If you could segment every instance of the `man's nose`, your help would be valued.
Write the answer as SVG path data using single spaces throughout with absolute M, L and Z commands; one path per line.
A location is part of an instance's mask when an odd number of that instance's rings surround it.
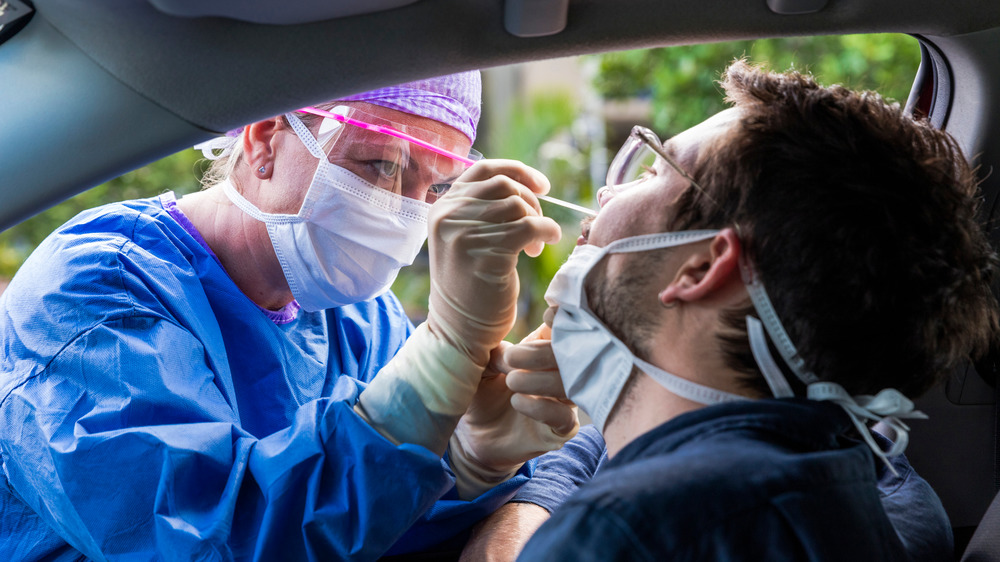
M 597 195 L 597 200 L 599 207 L 603 208 L 615 195 L 614 190 L 606 186 L 604 186 L 598 190 Z

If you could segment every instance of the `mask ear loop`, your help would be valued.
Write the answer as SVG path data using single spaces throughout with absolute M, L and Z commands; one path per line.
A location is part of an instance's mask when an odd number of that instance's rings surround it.
M 874 396 L 866 395 L 850 396 L 844 388 L 837 383 L 821 382 L 807 386 L 807 397 L 812 400 L 829 401 L 836 403 L 845 409 L 859 432 L 878 457 L 882 459 L 893 473 L 898 476 L 888 459 L 903 453 L 908 443 L 908 435 L 909 427 L 899 418 L 918 419 L 928 419 L 927 415 L 922 412 L 914 410 L 914 403 L 897 390 L 892 388 L 884 389 Z M 897 433 L 896 438 L 889 450 L 883 452 L 871 436 L 861 419 L 885 423 Z
M 658 233 L 639 235 L 620 239 L 610 243 L 605 247 L 608 254 L 619 253 L 632 253 L 684 245 L 712 238 L 720 231 L 716 230 L 691 230 L 689 231 Z M 672 241 L 671 245 L 664 245 L 663 241 Z
M 639 369 L 652 378 L 665 388 L 680 397 L 700 404 L 706 404 L 721 403 L 747 400 L 747 397 L 727 392 L 702 385 L 686 379 L 657 367 L 632 354 L 634 363 Z
M 820 381 L 816 375 L 808 371 L 804 362 L 781 323 L 773 306 L 763 287 L 756 279 L 752 267 L 741 253 L 740 260 L 740 269 L 744 284 L 763 325 L 774 343 L 777 350 L 796 376 L 804 383 L 808 385 Z
M 193 148 L 202 152 L 203 157 L 209 160 L 218 160 L 230 154 L 239 138 L 235 137 L 223 136 L 225 137 L 216 137 L 195 145 L 194 144 Z
M 751 264 L 741 254 L 740 261 L 741 276 L 756 310 L 761 317 L 761 323 L 786 362 L 799 379 L 807 385 L 807 399 L 819 401 L 830 401 L 842 407 L 861 436 L 876 457 L 882 460 L 894 475 L 899 475 L 888 459 L 903 453 L 908 443 L 908 427 L 900 418 L 928 419 L 924 413 L 914 410 L 914 404 L 899 391 L 891 388 L 884 389 L 874 396 L 865 395 L 851 396 L 840 384 L 820 380 L 815 374 L 806 370 L 804 362 L 781 323 L 763 286 L 756 279 Z M 777 367 L 763 339 L 763 331 L 752 326 L 752 317 L 748 317 L 748 335 L 751 339 L 751 350 L 769 385 L 777 397 L 777 392 L 768 377 L 773 375 Z M 884 451 L 878 446 L 864 422 L 864 419 L 883 422 L 896 432 L 896 439 L 888 451 Z M 759 342 L 754 350 L 754 340 Z M 758 355 L 764 358 L 762 362 Z M 782 378 L 786 387 L 787 382 Z
M 293 113 L 287 113 L 285 116 L 292 128 L 310 153 L 318 159 L 325 159 L 326 155 L 320 147 L 316 139 L 300 119 Z
M 774 397 L 779 398 L 793 397 L 794 393 L 787 380 L 774 359 L 768 347 L 763 323 L 759 319 L 748 315 L 746 319 L 748 338 L 752 354 L 764 378 Z M 753 270 L 749 266 L 747 261 L 741 254 L 739 263 L 742 280 L 748 287 L 753 281 Z M 739 225 L 734 225 L 739 237 L 740 231 Z
M 748 336 L 752 354 L 775 398 L 793 397 L 794 394 L 790 386 L 770 352 L 768 347 L 763 325 L 760 320 L 752 316 L 747 316 L 746 319 L 748 332 Z

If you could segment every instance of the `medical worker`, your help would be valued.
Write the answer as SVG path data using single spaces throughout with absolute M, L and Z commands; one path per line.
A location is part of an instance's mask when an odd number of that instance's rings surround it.
M 517 162 L 485 160 L 469 168 L 479 113 L 481 78 L 474 71 L 387 88 L 254 123 L 203 148 L 215 158 L 206 190 L 177 199 L 171 194 L 103 206 L 81 214 L 49 236 L 25 263 L 0 299 L 0 420 L 0 559 L 354 559 L 429 549 L 460 532 L 507 500 L 531 474 L 524 460 L 558 446 L 575 432 L 568 405 L 539 397 L 539 419 L 563 416 L 557 429 L 515 412 L 487 369 L 491 353 L 513 324 L 518 285 L 515 267 L 520 250 L 533 254 L 560 236 L 558 225 L 540 214 L 535 194 L 547 192 L 548 182 L 540 173 Z M 429 233 L 432 287 L 428 320 L 415 330 L 389 287 L 400 268 L 412 262 Z

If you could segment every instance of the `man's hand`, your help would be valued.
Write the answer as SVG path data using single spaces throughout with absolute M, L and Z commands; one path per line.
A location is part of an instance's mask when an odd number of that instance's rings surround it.
M 483 377 L 467 413 L 463 416 L 450 443 L 450 456 L 456 475 L 459 494 L 463 499 L 471 499 L 508 478 L 527 460 L 559 447 L 576 434 L 579 424 L 575 405 L 566 400 L 548 338 L 550 334 L 548 327 L 543 325 L 517 345 L 506 343 L 493 350 L 489 367 Z
M 576 406 L 567 399 L 551 344 L 551 330 L 550 325 L 544 324 L 518 344 L 507 347 L 504 354 L 504 363 L 507 370 L 506 385 L 514 394 L 511 399 L 511 403 L 515 410 L 528 417 L 550 426 L 555 433 L 572 437 L 580 427 Z

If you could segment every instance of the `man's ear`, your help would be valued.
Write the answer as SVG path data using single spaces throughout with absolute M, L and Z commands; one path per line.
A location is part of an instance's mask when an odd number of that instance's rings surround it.
M 685 301 L 689 302 L 704 299 L 718 289 L 724 286 L 735 276 L 739 276 L 739 260 L 741 249 L 739 238 L 731 227 L 719 232 L 709 243 L 707 247 L 700 248 L 683 261 L 673 281 L 659 293 L 658 298 L 665 307 L 671 307 L 678 301 Z
M 279 127 L 278 122 L 279 118 L 275 117 L 248 125 L 245 130 L 243 138 L 243 144 L 244 156 L 254 175 L 262 179 L 269 179 L 274 171 L 274 137 Z

